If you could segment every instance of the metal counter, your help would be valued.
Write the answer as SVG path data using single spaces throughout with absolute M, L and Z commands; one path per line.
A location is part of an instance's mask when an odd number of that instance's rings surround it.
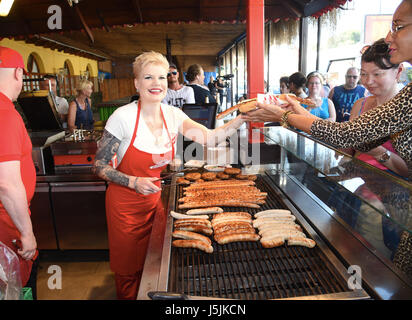
M 139 293 L 137 299 L 149 299 L 148 292 L 167 292 L 181 294 L 194 299 L 223 299 L 227 298 L 244 299 L 355 299 L 363 298 L 382 299 L 412 299 L 412 280 L 400 271 L 378 245 L 363 235 L 352 225 L 327 205 L 324 186 L 329 186 L 330 180 L 324 180 L 325 173 L 333 172 L 333 163 L 340 161 L 328 154 L 326 159 L 307 147 L 308 143 L 312 147 L 317 144 L 309 140 L 294 145 L 295 150 L 287 149 L 281 144 L 281 161 L 274 164 L 254 166 L 253 170 L 260 173 L 262 181 L 271 189 L 272 195 L 278 197 L 283 206 L 292 212 L 306 232 L 316 241 L 320 256 L 325 257 L 325 264 L 331 266 L 332 277 L 336 277 L 338 283 L 345 283 L 344 288 L 332 289 L 330 293 L 320 288 L 308 286 L 306 291 L 293 290 L 293 281 L 289 284 L 266 274 L 268 264 L 292 259 L 292 268 L 305 268 L 309 264 L 304 260 L 293 261 L 302 251 L 298 252 L 284 248 L 283 255 L 272 254 L 272 259 L 263 259 L 263 265 L 252 262 L 244 266 L 234 263 L 237 258 L 259 260 L 264 257 L 260 248 L 248 243 L 231 244 L 215 248 L 216 256 L 209 261 L 207 255 L 194 253 L 194 249 L 171 248 L 173 218 L 169 216 L 166 222 L 155 219 Z M 171 186 L 167 212 L 175 208 L 179 190 Z M 300 277 L 295 277 L 296 281 L 314 283 L 323 282 L 310 272 Z M 176 267 L 182 272 L 181 278 L 187 277 L 189 282 L 182 285 L 174 283 Z M 242 274 L 242 268 L 254 271 L 249 279 L 239 279 L 236 275 Z M 357 285 L 361 284 L 361 290 L 350 290 L 346 285 L 353 280 L 357 276 Z M 303 153 L 306 157 L 309 149 L 316 161 L 309 160 L 301 161 Z M 207 271 L 208 267 L 212 273 L 223 270 L 223 276 L 212 277 Z M 187 261 L 206 261 L 199 266 L 189 264 L 185 265 Z M 360 169 L 371 175 L 375 174 L 366 167 Z M 285 279 L 292 276 L 286 272 L 280 275 Z M 390 177 L 389 188 L 395 183 Z M 388 218 L 377 212 L 378 218 Z M 262 286 L 269 287 L 269 291 L 262 290 Z M 385 179 L 378 175 L 374 180 Z M 199 284 L 202 278 L 207 281 L 203 284 Z M 245 294 L 250 287 L 251 295 Z M 271 203 L 268 207 L 277 208 Z M 236 283 L 240 286 L 239 290 L 235 287 Z M 391 221 L 397 221 L 394 216 Z M 260 285 L 257 280 L 263 281 Z

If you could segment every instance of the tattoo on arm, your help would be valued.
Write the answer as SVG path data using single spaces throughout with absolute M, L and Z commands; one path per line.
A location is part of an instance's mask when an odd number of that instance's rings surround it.
M 100 177 L 105 180 L 119 184 L 127 187 L 129 184 L 129 176 L 120 172 L 108 164 L 112 158 L 118 150 L 121 141 L 107 131 L 105 129 L 102 136 L 98 143 L 98 149 L 95 158 L 94 166 L 93 171 Z

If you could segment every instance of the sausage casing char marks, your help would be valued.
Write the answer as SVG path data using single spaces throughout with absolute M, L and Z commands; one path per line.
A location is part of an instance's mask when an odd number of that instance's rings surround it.
M 176 247 L 187 248 L 193 248 L 198 249 L 207 253 L 211 253 L 213 252 L 213 248 L 210 244 L 209 246 L 205 244 L 206 243 L 200 240 L 174 240 L 172 243 L 172 245 Z

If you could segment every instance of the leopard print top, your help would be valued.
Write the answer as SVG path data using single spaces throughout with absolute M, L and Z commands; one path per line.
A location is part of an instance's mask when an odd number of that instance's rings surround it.
M 382 105 L 371 110 L 357 118 L 351 121 L 340 123 L 332 122 L 325 120 L 315 120 L 311 127 L 311 134 L 316 138 L 340 148 L 347 148 L 351 147 L 364 152 L 368 151 L 382 144 L 389 139 L 392 139 L 392 143 L 394 148 L 399 155 L 407 163 L 409 172 L 408 177 L 412 182 L 412 81 L 397 94 L 394 98 Z

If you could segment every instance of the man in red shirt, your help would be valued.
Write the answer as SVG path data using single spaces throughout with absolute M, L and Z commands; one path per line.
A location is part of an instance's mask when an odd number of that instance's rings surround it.
M 27 284 L 31 272 L 33 261 L 37 254 L 37 245 L 31 224 L 29 205 L 34 193 L 36 180 L 36 174 L 32 158 L 32 145 L 23 121 L 13 104 L 21 92 L 23 76 L 25 72 L 23 58 L 19 53 L 9 48 L 0 46 L 0 241 L 15 251 L 20 259 L 20 273 L 23 287 Z M 20 249 L 16 249 L 12 243 L 15 239 L 21 241 Z

